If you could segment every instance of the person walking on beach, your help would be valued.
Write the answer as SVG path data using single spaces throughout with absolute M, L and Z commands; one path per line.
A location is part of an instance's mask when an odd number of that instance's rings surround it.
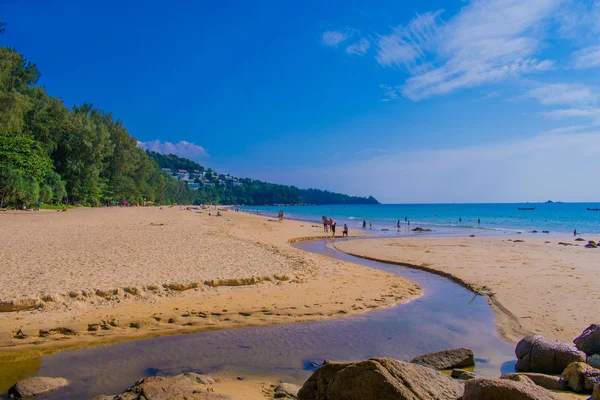
M 332 217 L 331 219 L 330 217 L 329 222 L 329 228 L 330 230 L 334 230 L 333 225 L 334 227 L 335 223 Z
M 279 213 L 279 222 L 282 222 L 284 218 L 284 212 L 282 209 Z
M 399 232 L 400 229 L 400 221 L 398 218 L 397 222 L 396 227 Z
M 331 221 L 334 221 L 331 219 L 330 221 L 333 223 L 331 225 L 332 237 L 335 237 L 336 223 Z
M 324 232 L 328 232 L 328 220 L 326 216 L 322 216 L 322 219 L 324 228 Z
M 366 220 L 363 220 L 362 227 L 363 230 L 366 229 Z
M 348 237 L 348 229 L 347 224 L 344 224 L 343 233 L 343 237 Z

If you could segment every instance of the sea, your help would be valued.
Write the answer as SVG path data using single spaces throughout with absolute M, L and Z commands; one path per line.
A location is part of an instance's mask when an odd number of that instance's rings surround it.
M 600 203 L 576 203 L 548 202 L 540 203 L 460 204 L 400 204 L 354 205 L 286 206 L 248 206 L 241 208 L 248 212 L 275 217 L 283 209 L 286 218 L 322 225 L 322 216 L 333 218 L 340 232 L 344 223 L 351 229 L 362 229 L 363 220 L 367 224 L 366 230 L 381 234 L 413 234 L 412 229 L 418 227 L 431 230 L 432 234 L 440 235 L 475 234 L 483 235 L 506 234 L 545 234 L 559 236 L 572 235 L 575 229 L 578 235 L 600 235 L 600 211 L 589 211 L 588 207 L 594 209 L 600 207 Z M 396 227 L 400 219 L 400 230 Z

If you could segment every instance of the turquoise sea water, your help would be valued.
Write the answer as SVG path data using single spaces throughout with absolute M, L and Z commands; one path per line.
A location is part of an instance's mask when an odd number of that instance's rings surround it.
M 599 207 L 600 203 L 539 203 L 511 204 L 504 203 L 500 204 L 408 204 L 306 206 L 282 206 L 244 207 L 245 211 L 258 212 L 263 215 L 276 216 L 279 210 L 283 210 L 288 218 L 320 223 L 322 215 L 335 219 L 341 234 L 341 228 L 346 222 L 350 229 L 361 229 L 362 221 L 366 220 L 368 229 L 371 221 L 375 232 L 382 232 L 381 229 L 387 229 L 391 232 L 396 231 L 396 220 L 401 219 L 401 232 L 408 229 L 406 218 L 410 223 L 411 229 L 418 226 L 431 229 L 441 234 L 450 234 L 475 230 L 481 234 L 521 232 L 525 234 L 535 230 L 539 232 L 549 231 L 553 234 L 572 234 L 575 229 L 583 235 L 600 234 L 600 211 L 588 211 L 587 207 L 594 208 Z M 528 211 L 518 210 L 518 207 L 535 207 L 535 210 Z

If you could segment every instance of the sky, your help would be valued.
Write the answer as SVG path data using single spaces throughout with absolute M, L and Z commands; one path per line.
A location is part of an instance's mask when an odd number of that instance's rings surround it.
M 237 176 L 359 195 L 372 195 L 385 203 L 566 201 L 600 201 L 599 169 L 600 151 L 600 0 L 354 1 L 255 1 L 200 2 L 112 1 L 0 0 L 0 20 L 7 22 L 7 33 L 0 38 L 0 45 L 14 47 L 37 65 L 42 74 L 40 82 L 52 96 L 60 97 L 68 107 L 87 101 L 119 118 L 144 148 L 191 158 L 208 167 Z

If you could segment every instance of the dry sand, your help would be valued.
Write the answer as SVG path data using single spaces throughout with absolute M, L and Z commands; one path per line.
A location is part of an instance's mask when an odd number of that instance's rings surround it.
M 492 306 L 498 313 L 496 322 L 500 332 L 506 339 L 516 342 L 526 334 L 532 332 L 569 343 L 592 323 L 597 323 L 600 294 L 598 290 L 600 283 L 600 249 L 590 249 L 582 247 L 587 243 L 574 241 L 574 237 L 566 238 L 531 236 L 518 237 L 410 238 L 372 240 L 358 240 L 335 244 L 336 248 L 347 253 L 370 258 L 415 266 L 448 275 L 479 293 L 488 297 Z M 558 245 L 559 241 L 572 244 L 568 246 Z
M 128 339 L 196 331 L 310 321 L 346 316 L 409 301 L 422 293 L 418 286 L 399 277 L 377 270 L 298 250 L 287 244 L 291 238 L 323 236 L 322 227 L 295 221 L 279 221 L 232 211 L 221 211 L 223 216 L 215 217 L 216 210 L 187 209 L 178 207 L 72 209 L 67 211 L 7 212 L 0 214 L 0 310 L 29 309 L 0 313 L 0 358 L 18 357 L 13 350 L 41 352 L 67 347 L 71 348 Z M 26 337 L 20 339 L 19 328 Z

